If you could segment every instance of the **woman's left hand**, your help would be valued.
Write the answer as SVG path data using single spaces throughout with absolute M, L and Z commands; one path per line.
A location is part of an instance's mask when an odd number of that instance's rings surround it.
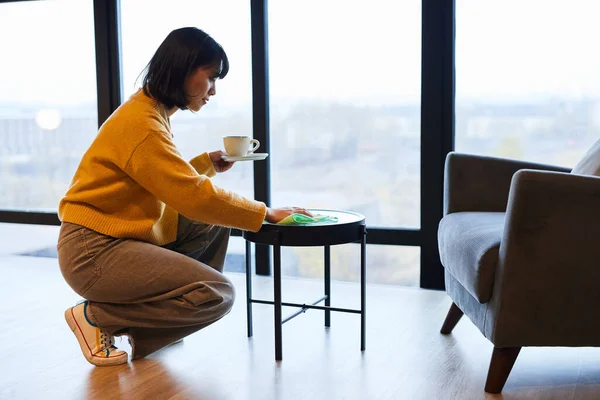
M 217 150 L 219 151 L 210 152 L 209 155 L 215 169 L 218 173 L 227 171 L 228 170 L 233 166 L 235 162 L 229 162 L 222 159 L 222 156 L 227 154 L 221 150 Z

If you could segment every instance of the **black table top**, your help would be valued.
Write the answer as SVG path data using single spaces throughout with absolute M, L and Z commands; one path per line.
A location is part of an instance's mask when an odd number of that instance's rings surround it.
M 339 210 L 321 209 L 308 209 L 311 213 L 319 215 L 325 215 L 338 218 L 336 222 L 324 222 L 301 225 L 282 225 L 265 222 L 260 230 L 256 232 L 244 231 L 243 236 L 246 240 L 256 243 L 285 246 L 316 246 L 331 245 L 347 243 L 358 241 L 362 239 L 365 224 L 365 218 L 363 215 L 353 212 Z

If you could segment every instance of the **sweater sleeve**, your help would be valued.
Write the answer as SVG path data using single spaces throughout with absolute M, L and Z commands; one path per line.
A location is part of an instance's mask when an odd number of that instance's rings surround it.
M 216 171 L 208 153 L 205 152 L 197 156 L 190 160 L 190 163 L 194 168 L 200 175 L 206 175 L 210 177 L 214 177 L 216 175 Z
M 160 200 L 188 218 L 211 224 L 238 228 L 255 232 L 259 230 L 266 215 L 266 207 L 264 203 L 248 199 L 236 194 L 213 185 L 211 180 L 205 175 L 201 175 L 191 164 L 184 160 L 173 143 L 162 132 L 150 132 L 146 138 L 136 147 L 125 167 L 125 171 L 130 177 Z

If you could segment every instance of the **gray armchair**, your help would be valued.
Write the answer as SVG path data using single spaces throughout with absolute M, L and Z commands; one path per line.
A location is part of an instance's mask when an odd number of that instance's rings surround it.
M 485 387 L 486 392 L 500 394 L 522 346 L 600 346 L 600 177 L 570 174 L 567 168 L 505 159 L 454 153 L 450 153 L 446 160 L 445 171 L 444 216 L 439 225 L 438 236 L 441 261 L 445 269 L 445 288 L 453 302 L 440 332 L 448 335 L 464 313 L 494 346 Z

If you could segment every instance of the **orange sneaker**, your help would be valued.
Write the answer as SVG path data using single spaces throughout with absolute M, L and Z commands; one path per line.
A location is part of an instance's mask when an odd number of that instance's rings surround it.
M 124 351 L 118 349 L 115 345 L 114 336 L 109 335 L 106 331 L 90 321 L 87 316 L 88 301 L 85 301 L 75 306 L 70 308 L 65 311 L 65 319 L 77 339 L 83 354 L 87 361 L 96 366 L 108 366 L 119 365 L 127 362 L 128 358 L 128 354 Z

